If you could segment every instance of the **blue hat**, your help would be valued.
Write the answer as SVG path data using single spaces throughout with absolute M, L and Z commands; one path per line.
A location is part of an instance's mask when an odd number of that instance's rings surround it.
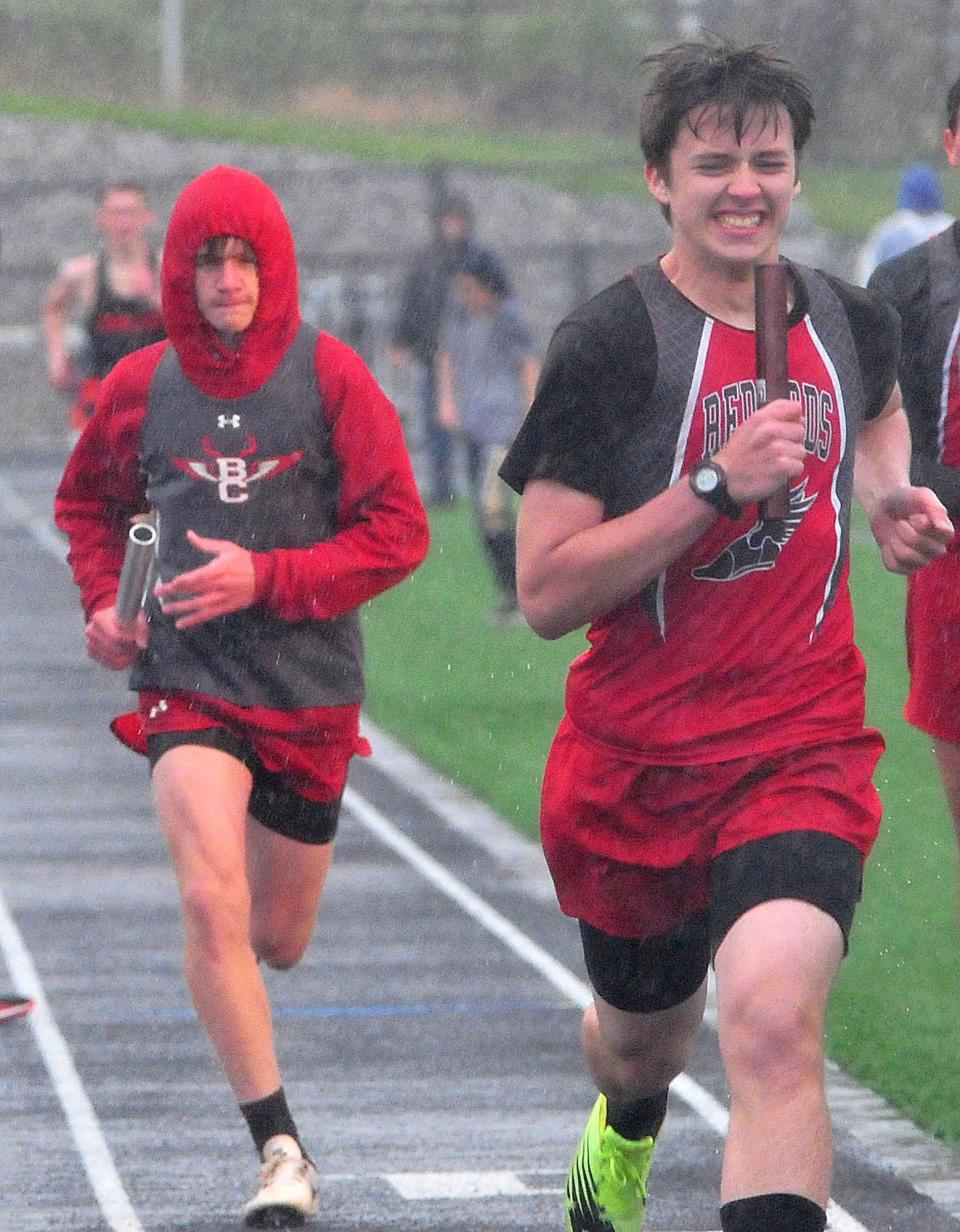
M 933 168 L 925 164 L 914 164 L 906 169 L 902 176 L 897 204 L 900 208 L 911 209 L 922 213 L 931 212 L 942 208 L 942 195 L 938 176 Z

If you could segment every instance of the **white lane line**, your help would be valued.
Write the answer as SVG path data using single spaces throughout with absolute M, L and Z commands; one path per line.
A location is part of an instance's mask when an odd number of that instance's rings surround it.
M 14 522 L 23 526 L 43 549 L 61 561 L 66 559 L 66 542 L 47 520 L 33 513 L 29 506 L 6 480 L 0 475 L 0 509 Z
M 85 1091 L 69 1048 L 55 1020 L 34 964 L 3 898 L 0 893 L 0 949 L 17 990 L 35 1000 L 35 1008 L 27 1018 L 98 1204 L 112 1232 L 143 1232 L 142 1226 L 127 1195 L 91 1102 Z M 66 555 L 65 542 L 47 521 L 36 515 L 0 475 L 0 509 L 15 522 L 24 526 L 42 549 L 62 562 Z
M 0 893 L 0 947 L 10 974 L 18 991 L 34 999 L 35 1007 L 26 1020 L 30 1026 L 100 1208 L 112 1232 L 143 1232 L 142 1226 L 129 1200 L 91 1103 L 84 1089 L 68 1046 L 55 1021 L 34 964 L 3 898 Z
M 385 1174 L 384 1178 L 400 1196 L 409 1201 L 449 1199 L 477 1199 L 504 1196 L 514 1197 L 526 1195 L 529 1191 L 522 1180 L 515 1173 L 503 1171 L 487 1171 L 483 1172 L 453 1172 L 397 1173 Z
M 593 1001 L 589 986 L 456 877 L 443 865 L 414 842 L 355 790 L 349 787 L 344 792 L 344 804 L 362 824 L 441 892 L 542 976 L 581 1010 Z M 686 1074 L 680 1074 L 671 1085 L 671 1090 L 721 1136 L 725 1134 L 729 1123 L 729 1113 L 709 1092 Z M 828 1208 L 829 1226 L 832 1232 L 869 1232 L 863 1225 L 832 1200 Z

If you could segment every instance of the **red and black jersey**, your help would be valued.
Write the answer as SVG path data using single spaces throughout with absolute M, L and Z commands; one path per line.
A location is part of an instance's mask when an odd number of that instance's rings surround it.
M 143 296 L 122 297 L 112 286 L 109 279 L 105 254 L 100 254 L 96 265 L 94 302 L 86 318 L 88 376 L 102 379 L 120 359 L 136 350 L 162 340 L 166 334 L 160 307 Z M 151 267 L 157 264 L 156 254 L 151 250 L 149 257 Z
M 739 520 L 718 519 L 699 540 L 636 598 L 595 621 L 588 631 L 589 650 L 572 664 L 567 691 L 567 714 L 581 734 L 653 764 L 687 764 L 718 761 L 856 732 L 863 726 L 863 663 L 855 646 L 847 578 L 848 534 L 855 440 L 860 421 L 881 411 L 893 387 L 898 341 L 896 317 L 871 296 L 806 268 L 792 266 L 798 292 L 788 335 L 791 393 L 806 408 L 806 467 L 791 487 L 789 512 L 785 519 L 765 519 L 757 505 L 746 506 Z M 501 473 L 518 491 L 532 478 L 550 478 L 602 499 L 607 517 L 622 516 L 658 495 L 725 440 L 758 407 L 754 334 L 710 317 L 676 290 L 656 263 L 641 268 L 577 311 L 556 331 L 535 402 Z

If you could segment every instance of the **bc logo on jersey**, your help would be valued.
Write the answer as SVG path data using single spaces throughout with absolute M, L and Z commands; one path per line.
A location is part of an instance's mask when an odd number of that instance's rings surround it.
M 816 494 L 807 498 L 806 492 L 807 478 L 790 490 L 789 511 L 785 518 L 766 518 L 761 516 L 751 528 L 728 545 L 710 563 L 692 569 L 692 576 L 698 580 L 722 582 L 733 581 L 747 574 L 774 568 L 782 550 L 793 536 L 804 515 L 816 501 Z
M 208 457 L 204 460 L 193 460 L 177 457 L 172 459 L 175 465 L 191 477 L 217 484 L 219 499 L 225 503 L 240 503 L 249 499 L 249 486 L 256 481 L 278 475 L 298 462 L 302 456 L 302 451 L 267 459 L 252 459 L 258 448 L 256 437 L 248 433 L 244 447 L 235 456 L 225 455 L 214 448 L 209 437 L 204 437 L 201 446 L 203 453 Z

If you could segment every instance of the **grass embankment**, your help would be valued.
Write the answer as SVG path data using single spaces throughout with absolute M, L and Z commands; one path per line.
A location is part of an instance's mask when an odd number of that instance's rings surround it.
M 503 129 L 419 123 L 414 115 L 398 126 L 336 120 L 304 114 L 262 114 L 191 109 L 161 110 L 97 100 L 71 100 L 0 92 L 0 112 L 60 120 L 111 122 L 172 136 L 305 147 L 353 158 L 420 167 L 436 161 L 519 175 L 561 190 L 601 195 L 624 194 L 646 196 L 641 155 L 636 141 L 604 135 L 517 132 Z M 862 236 L 894 207 L 902 161 L 884 165 L 820 164 L 805 159 L 802 169 L 803 196 L 818 224 L 850 237 Z M 943 178 L 948 210 L 960 214 L 960 177 L 946 172 Z M 937 150 L 917 151 L 917 158 L 938 163 Z
M 853 574 L 859 639 L 869 666 L 869 720 L 884 731 L 889 745 L 877 776 L 886 811 L 883 831 L 870 863 L 851 950 L 833 998 L 827 1035 L 830 1054 L 846 1069 L 927 1128 L 960 1148 L 960 1033 L 956 1025 L 960 975 L 954 845 L 928 742 L 904 723 L 900 714 L 906 678 L 902 636 L 903 581 L 886 573 L 870 547 L 856 547 Z M 497 631 L 485 622 L 495 600 L 467 514 L 460 509 L 435 516 L 433 550 L 421 570 L 396 590 L 380 597 L 366 612 L 371 716 L 413 749 L 530 834 L 536 833 L 539 784 L 546 754 L 561 711 L 566 665 L 586 645 L 580 633 L 547 644 L 525 629 Z

